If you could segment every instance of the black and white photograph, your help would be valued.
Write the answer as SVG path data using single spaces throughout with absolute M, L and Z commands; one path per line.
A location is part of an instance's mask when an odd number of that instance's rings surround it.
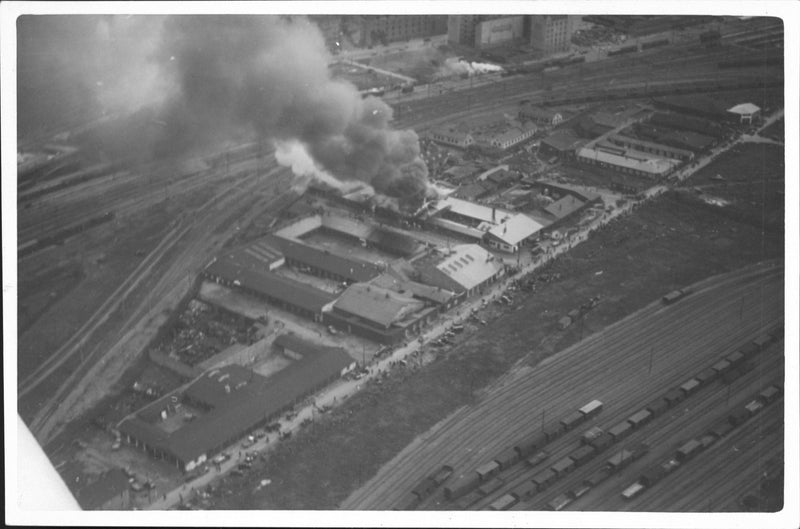
M 2 3 L 2 207 L 6 523 L 21 525 L 624 527 L 798 527 L 798 474 L 798 90 L 800 13 L 795 2 L 393 2 Z

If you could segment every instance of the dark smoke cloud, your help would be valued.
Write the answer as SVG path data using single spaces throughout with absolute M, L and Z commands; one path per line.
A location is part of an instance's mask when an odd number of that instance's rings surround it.
M 319 29 L 306 19 L 268 16 L 181 16 L 166 20 L 159 60 L 165 71 L 170 73 L 178 88 L 166 110 L 164 142 L 159 142 L 165 152 L 184 150 L 199 142 L 219 140 L 237 129 L 247 128 L 264 137 L 279 141 L 299 140 L 320 168 L 340 179 L 365 181 L 381 193 L 407 200 L 420 201 L 428 190 L 427 169 L 420 157 L 418 139 L 414 131 L 395 131 L 390 125 L 392 109 L 376 97 L 363 99 L 352 84 L 332 79 L 328 71 L 329 56 Z

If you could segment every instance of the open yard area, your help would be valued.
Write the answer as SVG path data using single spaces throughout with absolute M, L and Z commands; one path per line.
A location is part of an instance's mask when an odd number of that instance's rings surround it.
M 705 195 L 720 198 L 727 202 L 721 209 L 731 215 L 736 216 L 758 228 L 763 227 L 770 231 L 782 231 L 784 227 L 785 205 L 784 184 L 785 186 L 784 146 L 767 143 L 742 143 L 723 154 L 690 178 L 687 183 L 698 188 Z
M 439 349 L 435 361 L 421 369 L 397 369 L 379 385 L 374 383 L 333 411 L 328 416 L 281 445 L 264 465 L 255 468 L 244 478 L 227 478 L 222 488 L 233 490 L 234 494 L 214 500 L 213 509 L 314 509 L 335 508 L 354 490 L 366 482 L 412 440 L 462 406 L 476 403 L 478 390 L 491 383 L 519 361 L 532 365 L 626 316 L 668 292 L 712 275 L 737 269 L 747 264 L 770 259 L 783 259 L 783 234 L 765 233 L 763 240 L 760 229 L 704 206 L 701 202 L 677 198 L 677 193 L 669 193 L 638 209 L 632 216 L 612 222 L 538 275 L 537 287 L 532 295 L 517 296 L 514 303 L 501 309 L 491 303 L 482 316 L 489 325 L 470 328 L 451 349 Z M 599 295 L 602 302 L 578 324 L 559 332 L 556 321 L 589 297 Z M 272 485 L 253 493 L 256 482 L 269 477 Z

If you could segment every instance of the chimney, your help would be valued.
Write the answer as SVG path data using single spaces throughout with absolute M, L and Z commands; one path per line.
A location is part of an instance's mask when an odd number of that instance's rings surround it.
M 493 205 L 492 210 L 492 222 L 494 223 L 497 221 L 495 220 L 496 214 L 496 209 Z

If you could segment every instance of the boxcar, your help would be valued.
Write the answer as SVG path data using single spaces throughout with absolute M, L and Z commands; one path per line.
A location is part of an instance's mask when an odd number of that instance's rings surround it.
M 540 492 L 546 489 L 557 477 L 556 473 L 550 469 L 546 469 L 533 477 L 531 481 L 536 485 L 538 491 Z
M 700 382 L 695 379 L 696 378 L 692 378 L 681 384 L 679 388 L 683 391 L 686 396 L 688 396 L 696 392 L 700 387 Z
M 757 399 L 750 402 L 745 406 L 745 410 L 749 412 L 751 416 L 754 415 L 760 411 L 764 406 L 760 400 Z
M 637 481 L 622 491 L 621 496 L 626 499 L 631 499 L 643 492 L 645 488 L 641 483 Z
M 704 386 L 716 379 L 719 375 L 717 371 L 711 367 L 709 367 L 700 372 L 695 378 L 699 382 L 701 386 Z
M 480 476 L 475 472 L 473 471 L 457 477 L 452 483 L 445 487 L 445 495 L 448 499 L 453 500 L 458 498 L 471 491 L 480 484 Z
M 481 480 L 481 481 L 485 481 L 495 474 L 499 472 L 500 468 L 499 464 L 495 461 L 491 461 L 477 468 L 476 471 Z
M 593 457 L 595 453 L 595 451 L 593 447 L 589 445 L 585 445 L 570 453 L 568 457 L 569 457 L 575 462 L 576 466 L 581 465 Z
M 603 429 L 597 426 L 595 426 L 584 432 L 581 438 L 581 444 L 587 445 L 599 437 L 604 433 Z
M 564 432 L 560 424 L 556 425 L 551 425 L 545 428 L 543 432 L 548 442 L 551 442 L 556 439 L 560 437 Z
M 456 502 L 456 506 L 461 510 L 466 510 L 470 506 L 484 497 L 479 491 L 474 491 L 462 497 Z
M 658 397 L 660 398 L 655 399 L 646 405 L 646 409 L 650 410 L 654 417 L 660 415 L 669 408 L 669 403 L 662 397 Z
M 561 459 L 556 462 L 550 467 L 556 474 L 560 476 L 567 473 L 571 471 L 575 468 L 575 464 L 574 460 L 569 457 L 566 457 Z
M 760 392 L 758 397 L 765 405 L 770 403 L 776 400 L 780 396 L 781 390 L 777 385 L 772 385 Z
M 626 420 L 613 426 L 607 433 L 613 437 L 614 441 L 618 441 L 626 436 L 631 433 L 632 427 L 630 423 Z
M 497 477 L 481 485 L 477 490 L 485 496 L 488 495 L 502 487 L 504 485 L 504 481 L 499 477 Z
M 560 421 L 560 423 L 564 431 L 569 431 L 573 429 L 585 420 L 586 420 L 586 416 L 579 411 L 574 411 Z
M 627 420 L 633 428 L 638 428 L 642 426 L 648 422 L 653 418 L 652 413 L 646 409 L 642 409 L 630 416 Z
M 614 443 L 614 438 L 607 431 L 590 443 L 594 449 L 596 453 L 599 453 L 605 449 L 609 446 Z
M 499 498 L 489 506 L 489 510 L 499 511 L 503 511 L 508 509 L 518 502 L 518 498 L 511 494 L 505 494 Z
M 438 471 L 431 477 L 436 484 L 440 485 L 451 476 L 453 472 L 453 468 L 448 465 L 443 465 L 439 471 Z
M 712 367 L 719 375 L 723 375 L 728 372 L 732 368 L 731 363 L 727 360 L 723 359 L 714 364 Z
M 738 351 L 743 355 L 745 359 L 749 359 L 753 357 L 761 351 L 762 346 L 757 344 L 753 341 L 741 347 Z M 768 338 L 763 344 L 764 348 L 769 342 Z
M 534 494 L 537 490 L 537 486 L 533 481 L 528 480 L 520 485 L 512 492 L 519 500 L 523 500 L 528 498 Z
M 544 446 L 547 442 L 547 439 L 543 433 L 537 433 L 527 437 L 517 444 L 514 448 L 519 454 L 520 458 L 524 458 L 528 456 Z
M 546 504 L 549 510 L 558 511 L 562 510 L 572 502 L 572 499 L 566 494 L 561 494 Z
M 541 451 L 534 455 L 533 455 L 526 459 L 526 463 L 530 466 L 533 467 L 545 460 L 549 457 L 549 453 L 545 451 Z
M 673 406 L 679 402 L 684 399 L 685 396 L 683 391 L 679 388 L 674 388 L 666 393 L 663 397 L 666 402 L 667 402 L 669 406 Z
M 584 480 L 584 484 L 590 487 L 594 487 L 606 480 L 611 474 L 611 470 L 607 467 L 603 467 L 590 476 Z
M 587 493 L 592 488 L 587 485 L 583 484 L 577 486 L 566 493 L 574 500 L 575 500 L 581 497 Z
M 717 441 L 717 436 L 711 433 L 707 433 L 701 436 L 699 440 L 703 448 L 706 449 Z
M 702 450 L 703 446 L 701 442 L 695 439 L 691 439 L 691 440 L 685 443 L 680 447 L 678 449 L 676 453 L 676 459 L 682 463 L 689 460 Z
M 737 411 L 732 413 L 728 416 L 728 420 L 732 426 L 737 426 L 744 422 L 750 418 L 750 412 L 745 409 L 741 409 Z
M 728 434 L 734 427 L 727 419 L 723 419 L 725 420 L 718 421 L 712 428 L 709 432 L 715 435 L 719 438 L 721 438 Z
M 431 477 L 426 478 L 413 489 L 412 488 L 412 493 L 421 499 L 424 499 L 434 491 L 438 485 Z
M 734 367 L 739 365 L 744 362 L 745 358 L 744 354 L 739 351 L 735 351 L 724 358 Z
M 507 448 L 496 457 L 494 461 L 498 463 L 500 470 L 504 470 L 510 467 L 519 461 L 519 453 L 513 448 Z
M 577 410 L 582 413 L 587 419 L 593 417 L 597 415 L 602 411 L 603 407 L 603 403 L 598 400 L 593 400 Z
M 620 449 L 622 450 L 617 450 L 613 456 L 607 460 L 607 464 L 609 468 L 615 471 L 625 467 L 633 460 L 633 453 L 626 449 Z
M 768 334 L 763 334 L 755 339 L 752 343 L 755 347 L 757 347 L 759 351 L 765 348 L 774 341 L 773 340 L 772 336 Z
M 644 486 L 649 487 L 654 485 L 664 477 L 666 473 L 665 469 L 660 465 L 656 464 L 649 467 L 644 470 L 641 475 L 639 480 Z

